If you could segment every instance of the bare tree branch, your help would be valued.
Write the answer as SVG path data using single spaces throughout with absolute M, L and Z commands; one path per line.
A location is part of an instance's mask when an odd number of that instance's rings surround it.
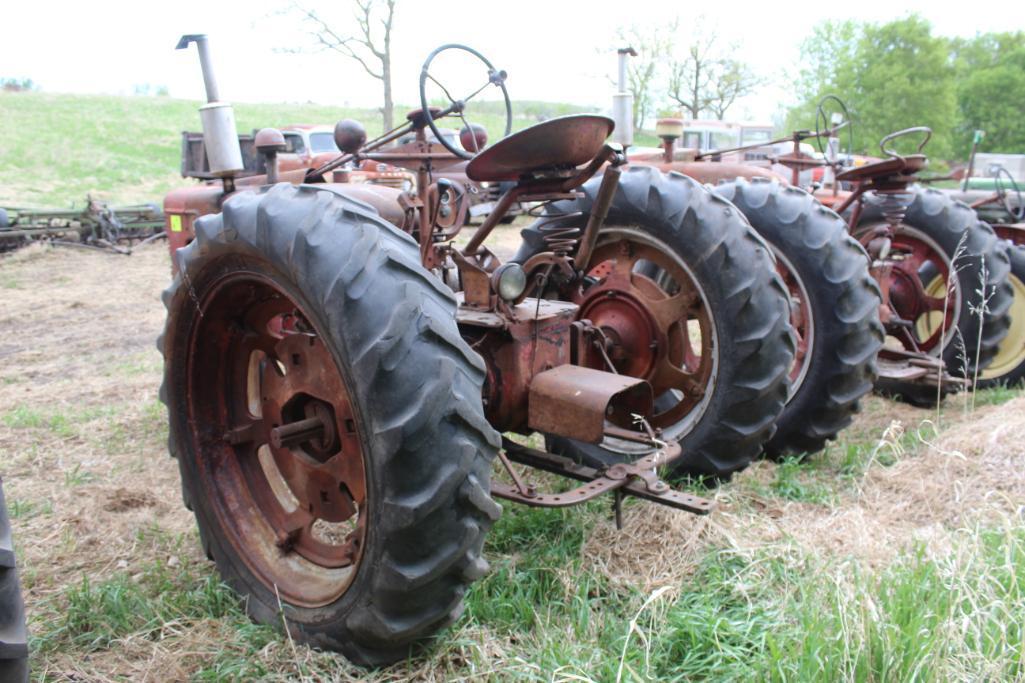
M 699 25 L 695 31 L 695 36 L 682 57 L 671 62 L 668 83 L 668 96 L 694 119 L 699 118 L 702 112 L 710 112 L 721 121 L 730 107 L 739 99 L 752 93 L 761 83 L 747 64 L 727 56 L 727 51 L 732 51 L 731 46 L 724 49 L 714 31 L 705 30 Z
M 331 50 L 359 64 L 368 75 L 382 82 L 385 105 L 381 108 L 385 130 L 392 128 L 394 106 L 392 97 L 391 74 L 391 34 L 397 0 L 353 0 L 356 30 L 352 35 L 336 31 L 328 21 L 318 11 L 300 4 L 297 0 L 290 2 L 290 12 L 298 16 L 305 25 L 316 47 L 323 50 Z M 374 27 L 380 25 L 380 35 L 375 35 Z

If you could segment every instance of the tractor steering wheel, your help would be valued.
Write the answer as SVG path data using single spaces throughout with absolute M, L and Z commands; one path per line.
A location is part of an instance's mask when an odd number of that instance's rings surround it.
M 931 138 L 932 134 L 932 129 L 925 126 L 918 126 L 905 129 L 891 133 L 883 138 L 879 144 L 879 148 L 884 155 L 891 159 L 902 158 L 904 157 L 889 147 L 887 144 L 896 139 L 907 136 L 917 134 L 922 134 L 923 138 L 918 145 L 916 150 L 916 154 L 921 154 L 924 148 Z
M 849 112 L 844 101 L 835 95 L 827 94 L 819 101 L 816 109 L 815 130 L 815 143 L 820 153 L 825 154 L 824 138 L 831 129 L 838 133 L 843 128 L 848 128 L 848 141 L 847 154 L 853 154 L 853 126 Z M 830 111 L 826 108 L 829 102 L 835 103 L 835 111 L 842 114 L 842 123 L 835 127 L 831 128 Z
M 495 69 L 488 59 L 472 48 L 459 44 L 446 44 L 432 51 L 423 65 L 420 77 L 420 105 L 426 122 L 438 141 L 450 152 L 463 159 L 471 159 L 483 150 L 486 144 L 480 144 L 473 125 L 469 122 L 465 113 L 467 103 L 486 89 L 493 86 L 500 89 L 504 101 L 505 119 L 505 127 L 502 137 L 508 136 L 511 132 L 512 116 L 510 99 L 505 84 L 507 75 L 505 71 Z M 449 50 L 465 52 L 479 60 L 486 67 L 485 82 L 468 95 L 458 99 L 453 97 L 449 90 L 430 73 L 430 68 L 435 59 L 442 53 Z M 470 134 L 466 136 L 470 143 L 471 150 L 462 149 L 449 142 L 439 129 L 431 110 L 427 90 L 428 81 L 432 82 L 440 88 L 450 103 L 443 109 L 443 115 L 452 114 L 458 116 Z
M 1021 222 L 1025 216 L 1025 202 L 1021 190 L 1016 181 L 1009 171 L 1002 165 L 997 165 L 994 178 L 995 189 L 997 196 L 1007 213 L 1012 217 L 1015 222 Z M 1010 184 L 1010 188 L 1015 192 L 1017 207 L 1012 205 L 1008 191 L 1001 178 L 1002 176 L 1006 176 Z

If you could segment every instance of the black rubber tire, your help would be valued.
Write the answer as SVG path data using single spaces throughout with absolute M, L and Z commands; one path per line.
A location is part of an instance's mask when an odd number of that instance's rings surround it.
M 10 523 L 0 480 L 0 680 L 4 683 L 20 683 L 29 679 L 27 634 L 24 606 L 17 571 Z
M 705 293 L 720 344 L 718 372 L 705 412 L 683 433 L 672 436 L 681 442 L 685 454 L 674 468 L 674 475 L 724 480 L 753 462 L 774 432 L 774 424 L 784 408 L 788 391 L 787 372 L 794 356 L 795 341 L 789 322 L 789 300 L 766 244 L 753 231 L 735 207 L 694 180 L 679 173 L 664 174 L 651 167 L 636 166 L 624 171 L 609 211 L 605 226 L 632 225 L 663 243 L 685 263 Z M 556 437 L 549 439 L 551 449 L 597 467 L 626 459 L 621 453 L 598 446 Z M 584 226 L 602 178 L 594 178 L 582 187 L 583 199 L 558 203 L 549 209 L 553 213 L 581 213 L 567 222 Z M 523 231 L 524 242 L 514 260 L 521 262 L 544 247 L 537 230 L 529 227 Z
M 8 213 L 5 209 L 0 208 L 0 228 L 8 228 L 10 225 Z
M 961 244 L 963 250 L 955 269 L 962 294 L 957 327 L 964 344 L 965 362 L 958 356 L 962 353 L 953 339 L 958 335 L 951 335 L 951 341 L 940 351 L 948 372 L 956 376 L 971 378 L 975 373 L 977 357 L 979 369 L 985 368 L 996 354 L 997 347 L 1009 330 L 1009 310 L 1014 296 L 1006 277 L 1011 270 L 1006 248 L 989 225 L 981 221 L 968 205 L 932 188 L 912 188 L 913 197 L 902 223 L 928 236 L 943 250 L 949 260 L 953 258 Z M 914 405 L 923 406 L 936 405 L 936 387 L 924 387 L 913 382 L 887 380 L 878 382 L 876 388 L 883 394 L 899 397 Z M 864 226 L 885 221 L 879 203 L 866 203 L 855 232 Z M 989 295 L 988 314 L 981 320 L 974 311 L 981 303 L 980 281 L 984 264 L 986 275 L 986 290 Z
M 788 404 L 777 422 L 777 432 L 765 446 L 765 454 L 771 458 L 818 452 L 854 419 L 861 398 L 871 391 L 877 375 L 876 358 L 886 336 L 879 318 L 880 291 L 869 271 L 867 254 L 858 242 L 849 236 L 845 221 L 805 191 L 764 178 L 739 179 L 716 186 L 712 191 L 733 203 L 786 263 L 807 296 L 812 320 L 811 347 L 805 359 L 805 368 L 797 384 L 792 384 Z
M 180 273 L 163 295 L 168 311 L 166 328 L 158 343 L 166 361 L 161 395 L 169 410 L 172 455 L 178 457 L 185 501 L 195 512 L 203 545 L 225 581 L 246 600 L 247 611 L 256 621 L 281 626 L 276 592 L 258 580 L 226 539 L 193 460 L 201 457 L 186 419 L 184 359 L 204 292 L 223 274 L 243 267 L 274 276 L 306 309 L 348 381 L 364 443 L 369 523 L 362 558 L 350 587 L 335 601 L 320 608 L 283 606 L 290 633 L 301 642 L 341 652 L 358 665 L 378 666 L 406 658 L 414 645 L 459 617 L 468 585 L 488 570 L 481 553 L 484 536 L 502 509 L 490 497 L 490 463 L 500 444 L 500 435 L 485 421 L 481 396 L 485 364 L 461 338 L 455 320 L 454 294 L 421 266 L 416 242 L 381 218 L 371 208 L 325 188 L 279 184 L 263 192 L 240 192 L 225 203 L 223 212 L 197 220 L 195 241 L 177 252 Z
M 981 389 L 999 386 L 1017 386 L 1025 382 L 1025 358 L 1016 363 L 1012 361 L 996 367 L 999 357 L 999 352 L 1004 352 L 1007 345 L 1012 344 L 1020 348 L 1025 342 L 1025 320 L 1016 311 L 1025 310 L 1025 247 L 1008 243 L 1008 254 L 1010 262 L 1010 271 L 1009 280 L 1012 285 L 1014 314 L 1011 318 L 1009 332 L 998 347 L 998 354 L 985 370 L 986 376 L 978 380 L 977 384 Z

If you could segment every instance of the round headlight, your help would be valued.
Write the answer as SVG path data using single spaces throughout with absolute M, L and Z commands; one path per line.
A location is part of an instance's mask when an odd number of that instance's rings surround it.
M 520 297 L 526 288 L 527 280 L 526 273 L 520 265 L 515 263 L 506 263 L 499 267 L 492 275 L 492 280 L 495 290 L 501 299 L 510 302 Z

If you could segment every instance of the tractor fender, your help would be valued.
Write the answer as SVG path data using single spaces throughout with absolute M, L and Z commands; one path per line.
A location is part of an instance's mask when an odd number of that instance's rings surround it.
M 789 185 L 787 179 L 766 168 L 744 164 L 725 162 L 676 162 L 658 164 L 658 168 L 664 172 L 675 171 L 692 178 L 703 184 L 715 186 L 724 181 L 732 181 L 738 178 L 750 179 L 758 177 L 762 177 L 776 180 L 784 185 Z

